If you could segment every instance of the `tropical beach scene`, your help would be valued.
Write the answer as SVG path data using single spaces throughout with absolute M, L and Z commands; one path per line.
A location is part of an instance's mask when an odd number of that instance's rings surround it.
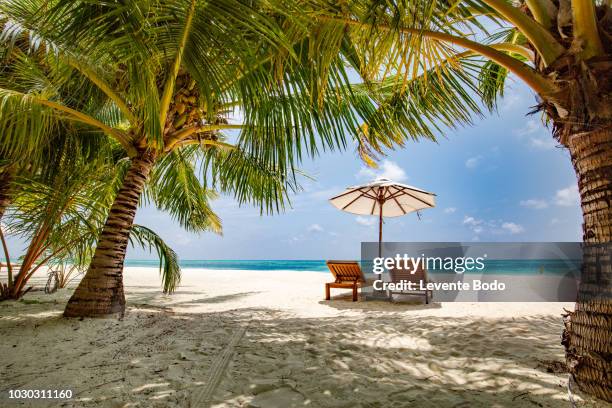
M 279 0 L 3 0 L 0 4 L 0 398 L 1 407 L 208 407 L 225 408 L 362 407 L 612 407 L 612 6 L 608 0 Z

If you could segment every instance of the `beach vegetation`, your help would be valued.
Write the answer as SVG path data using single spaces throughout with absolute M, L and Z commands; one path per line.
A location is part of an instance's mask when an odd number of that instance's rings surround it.
M 87 135 L 85 141 L 76 135 L 70 135 L 68 129 L 64 129 L 67 133 L 64 139 L 57 139 L 52 154 L 47 159 L 57 161 L 52 166 L 49 162 L 45 168 L 49 173 L 39 168 L 37 172 L 26 172 L 14 175 L 11 188 L 11 204 L 3 219 L 3 224 L 0 230 L 3 253 L 6 260 L 7 278 L 2 284 L 2 299 L 19 299 L 32 288 L 28 282 L 35 272 L 43 268 L 50 268 L 50 288 L 64 288 L 77 272 L 88 265 L 113 197 L 116 193 L 126 166 L 127 160 L 114 161 L 117 149 L 102 135 L 98 135 L 99 140 L 95 142 L 95 136 Z M 159 258 L 164 291 L 170 292 L 175 289 L 180 279 L 180 271 L 176 254 L 155 232 L 145 227 L 137 225 L 131 231 L 130 239 L 133 244 L 156 252 Z M 27 244 L 25 253 L 17 259 L 12 259 L 6 241 L 5 234 L 14 236 Z

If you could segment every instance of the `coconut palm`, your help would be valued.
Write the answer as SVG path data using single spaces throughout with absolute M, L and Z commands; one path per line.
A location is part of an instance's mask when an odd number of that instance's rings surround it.
M 539 101 L 533 112 L 541 112 L 545 120 L 552 125 L 552 135 L 569 153 L 577 176 L 583 214 L 584 263 L 576 310 L 569 314 L 563 338 L 569 370 L 582 390 L 612 402 L 611 350 L 612 292 L 611 258 L 612 248 L 612 103 L 611 56 L 612 15 L 609 1 L 575 0 L 529 0 L 510 2 L 503 0 L 469 0 L 464 2 L 419 0 L 391 1 L 353 1 L 332 15 L 317 15 L 318 19 L 333 23 L 349 31 L 353 42 L 359 46 L 364 76 L 388 88 L 388 99 L 380 105 L 380 112 L 395 112 L 406 119 L 405 111 L 420 106 L 444 104 L 463 113 L 466 122 L 480 107 L 456 102 L 456 98 L 466 91 L 481 99 L 490 108 L 494 108 L 497 97 L 503 93 L 506 78 L 510 74 L 526 83 L 536 94 Z M 454 76 L 457 69 L 474 73 L 468 86 L 457 86 Z
M 82 269 L 92 255 L 95 242 L 101 231 L 106 215 L 118 188 L 127 163 L 111 160 L 116 154 L 107 150 L 117 150 L 115 146 L 109 145 L 103 135 L 94 136 L 88 135 L 85 140 L 68 136 L 54 147 L 54 152 L 47 155 L 50 161 L 57 162 L 46 167 L 48 174 L 40 168 L 35 174 L 25 173 L 14 176 L 12 202 L 5 218 L 3 230 L 29 243 L 25 252 L 20 258 L 19 268 L 14 271 L 4 236 L 4 232 L 0 230 L 5 258 L 7 259 L 8 279 L 2 286 L 2 299 L 18 299 L 28 292 L 27 283 L 34 273 L 44 266 L 60 265 Z M 169 293 L 175 289 L 180 279 L 180 271 L 176 255 L 154 231 L 142 226 L 134 226 L 130 238 L 134 244 L 156 251 L 159 257 L 164 291 Z M 92 150 L 92 142 L 97 145 Z
M 41 267 L 56 257 L 60 257 L 70 251 L 76 254 L 88 245 L 86 237 L 92 238 L 96 215 L 98 219 L 105 198 L 101 182 L 111 186 L 107 181 L 111 167 L 103 166 L 103 162 L 83 153 L 81 149 L 71 149 L 74 139 L 66 138 L 63 146 L 56 146 L 55 152 L 63 152 L 54 156 L 57 160 L 53 175 L 25 172 L 13 176 L 12 186 L 11 205 L 4 220 L 5 230 L 8 234 L 15 235 L 30 243 L 22 257 L 19 268 L 14 277 L 7 246 L 4 248 L 8 271 L 6 298 L 19 299 L 26 291 L 26 285 L 31 276 Z
M 240 203 L 256 203 L 269 212 L 283 208 L 287 191 L 295 186 L 295 167 L 303 155 L 315 155 L 319 150 L 346 147 L 348 133 L 354 136 L 364 156 L 402 139 L 382 136 L 375 142 L 368 132 L 358 132 L 359 124 L 377 111 L 365 87 L 353 94 L 343 60 L 339 54 L 353 52 L 345 42 L 328 43 L 325 29 L 311 37 L 296 4 L 284 1 L 268 2 L 227 0 L 211 2 L 191 0 L 119 2 L 29 1 L 13 0 L 0 4 L 0 19 L 5 23 L 1 38 L 13 63 L 23 66 L 0 89 L 0 130 L 3 146 L 34 144 L 62 121 L 74 121 L 106 134 L 123 147 L 130 163 L 100 235 L 91 265 L 65 309 L 65 316 L 92 316 L 124 311 L 122 272 L 127 243 L 140 197 L 152 178 L 155 184 L 144 197 L 154 199 L 159 207 L 170 211 L 183 226 L 197 225 L 196 231 L 212 225 L 200 210 L 203 197 L 190 191 L 173 190 L 165 180 L 185 180 L 192 165 L 186 156 L 201 155 L 204 181 L 237 198 Z M 222 131 L 240 130 L 237 146 L 233 148 L 222 141 Z M 229 123 L 228 118 L 236 110 L 244 118 L 240 124 Z M 382 120 L 373 127 L 391 129 L 394 122 Z M 186 207 L 176 208 L 178 198 Z
M 189 144 L 208 145 L 218 138 L 212 133 L 219 128 L 232 128 L 219 122 L 218 113 L 222 108 L 209 94 L 201 98 L 191 79 L 180 67 L 195 11 L 195 4 L 174 14 L 183 4 L 165 5 L 151 3 L 149 20 L 139 20 L 132 10 L 123 10 L 123 17 L 131 20 L 122 33 L 116 32 L 117 19 L 105 21 L 105 15 L 113 15 L 119 7 L 98 8 L 90 4 L 72 10 L 73 4 L 59 4 L 41 21 L 38 13 L 46 3 L 24 5 L 19 2 L 4 10 L 15 13 L 6 19 L 4 35 L 7 42 L 28 43 L 34 52 L 23 52 L 21 47 L 7 46 L 11 62 L 16 68 L 2 91 L 3 102 L 4 146 L 25 144 L 17 137 L 26 135 L 29 140 L 45 138 L 60 121 L 69 120 L 89 125 L 91 130 L 102 131 L 113 137 L 131 157 L 121 190 L 117 194 L 88 272 L 74 295 L 66 314 L 93 314 L 121 310 L 124 306 L 121 277 L 123 260 L 140 194 L 150 173 L 157 179 L 158 172 L 164 179 L 150 186 L 147 197 L 152 198 L 159 207 L 170 210 L 184 226 L 196 231 L 219 228 L 213 213 L 206 210 L 207 194 L 205 189 L 176 188 L 177 184 L 184 186 L 199 185 L 194 175 L 193 150 L 187 151 Z M 82 34 L 80 40 L 73 43 L 68 32 L 46 31 L 50 22 L 63 25 L 68 21 L 62 13 L 69 8 L 74 25 L 68 24 L 71 30 L 80 31 L 75 21 L 100 18 L 104 21 L 97 25 L 100 30 Z M 263 195 L 276 188 L 265 186 L 270 172 L 259 178 L 260 185 L 251 186 Z M 104 281 L 104 274 L 115 272 L 116 280 L 110 289 Z M 234 153 L 232 159 L 248 171 L 249 165 L 244 163 L 244 155 Z M 211 45 L 192 35 L 195 49 Z M 96 290 L 96 284 L 107 290 L 97 292 L 103 299 L 86 297 Z M 139 31 L 145 33 L 149 43 L 134 34 Z M 196 63 L 188 48 L 185 57 Z M 78 82 L 81 89 L 65 89 Z M 174 25 L 160 23 L 163 19 L 172 20 Z M 126 54 L 116 56 L 115 47 Z M 252 173 L 264 173 L 258 168 L 253 168 Z M 200 69 L 199 76 L 205 72 L 209 67 Z M 209 23 L 201 19 L 194 24 Z M 214 79 L 215 72 L 209 72 L 210 78 Z M 203 109 L 204 104 L 211 104 L 209 109 Z M 101 39 L 93 37 L 105 32 Z M 205 86 L 215 86 L 214 80 Z M 176 40 L 172 45 L 164 42 Z M 216 156 L 230 156 L 220 153 Z
M 82 153 L 99 148 L 94 145 L 102 139 L 97 138 L 79 139 L 75 124 L 66 122 L 51 125 L 48 121 L 41 121 L 37 123 L 29 122 L 19 125 L 20 134 L 16 134 L 12 137 L 3 138 L 0 147 L 0 220 L 17 193 L 18 187 L 15 182 L 16 177 L 36 177 L 39 182 L 50 182 L 62 163 L 65 148 L 69 145 Z M 11 86 L 24 92 L 29 92 L 33 89 L 40 89 L 41 71 L 48 71 L 49 67 L 44 67 L 44 55 L 41 50 L 30 50 L 30 41 L 16 41 L 8 46 L 0 45 L 0 87 Z M 86 103 L 91 99 L 91 95 L 75 92 L 79 87 L 78 83 L 64 82 L 62 86 L 64 92 L 72 91 L 74 103 Z M 6 110 L 2 113 L 3 127 L 14 128 L 19 118 Z M 30 54 L 28 60 L 23 59 L 26 53 Z M 41 126 L 46 128 L 43 133 Z M 33 65 L 31 61 L 38 61 Z M 76 149 L 77 144 L 80 148 Z
M 22 297 L 29 289 L 25 287 L 32 275 L 43 266 L 56 264 L 67 265 L 71 270 L 83 268 L 91 257 L 95 242 L 129 161 L 124 151 L 117 143 L 107 139 L 102 132 L 93 130 L 78 122 L 62 121 L 49 126 L 45 132 L 36 132 L 36 124 L 24 128 L 31 137 L 21 134 L 19 140 L 5 139 L 0 146 L 0 188 L 3 200 L 0 216 L 10 207 L 9 215 L 0 229 L 4 253 L 7 262 L 8 280 L 2 284 L 2 299 Z M 40 50 L 29 52 L 28 59 L 24 59 L 29 44 L 23 41 L 10 47 L 0 47 L 0 51 L 3 55 L 0 81 L 31 91 L 38 88 L 45 78 L 41 73 L 50 70 Z M 136 225 L 129 236 L 133 243 L 158 252 L 165 292 L 172 292 L 181 278 L 176 255 L 151 229 Z M 12 268 L 4 232 L 17 236 L 29 243 L 17 269 Z M 90 94 L 73 92 L 79 84 L 68 78 L 55 88 L 59 92 L 71 94 L 73 103 L 93 105 L 96 101 Z M 193 176 L 172 186 L 199 196 L 202 189 Z M 201 200 L 199 209 L 216 231 L 219 227 L 216 218 L 211 212 L 206 200 Z M 1 117 L 11 124 L 16 119 L 9 115 Z M 103 115 L 106 109 L 103 104 L 98 109 Z M 178 207 L 185 204 L 178 200 Z

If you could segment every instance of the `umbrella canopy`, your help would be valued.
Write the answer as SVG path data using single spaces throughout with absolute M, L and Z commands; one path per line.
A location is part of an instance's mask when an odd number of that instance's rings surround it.
M 379 256 L 381 256 L 382 230 L 382 223 L 383 217 L 395 217 L 402 216 L 414 211 L 435 207 L 435 194 L 412 186 L 394 182 L 385 178 L 379 178 L 365 185 L 350 187 L 340 194 L 333 197 L 329 200 L 336 208 L 350 213 L 362 215 L 379 215 Z

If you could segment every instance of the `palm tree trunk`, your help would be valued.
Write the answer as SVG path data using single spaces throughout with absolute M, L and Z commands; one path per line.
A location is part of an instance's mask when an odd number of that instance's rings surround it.
M 130 232 L 143 188 L 156 159 L 155 153 L 146 152 L 133 159 L 122 185 L 111 208 L 103 230 L 99 238 L 93 258 L 88 270 L 70 299 L 64 312 L 65 317 L 92 317 L 125 312 L 125 300 L 123 286 L 123 268 Z
M 19 271 L 15 277 L 11 290 L 10 297 L 13 299 L 19 299 L 25 292 L 24 290 L 30 275 L 31 270 L 43 249 L 44 244 L 48 237 L 50 232 L 49 223 L 45 222 L 38 227 L 29 244 L 20 266 Z
M 583 214 L 583 238 L 584 244 L 582 273 L 575 310 L 566 316 L 562 343 L 565 347 L 567 364 L 570 372 L 580 389 L 601 399 L 612 402 L 612 162 L 612 125 L 602 129 L 575 134 L 570 137 L 568 143 L 573 165 L 577 174 Z

